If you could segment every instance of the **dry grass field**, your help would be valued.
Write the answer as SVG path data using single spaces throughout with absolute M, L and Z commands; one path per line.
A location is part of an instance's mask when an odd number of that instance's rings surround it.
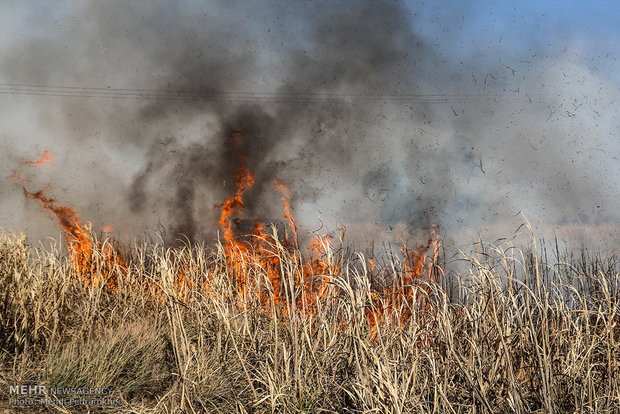
M 32 247 L 23 234 L 5 233 L 0 236 L 0 405 L 7 412 L 51 412 L 194 413 L 345 413 L 397 413 L 620 412 L 619 264 L 614 257 L 567 256 L 551 267 L 535 240 L 523 251 L 508 243 L 481 245 L 450 260 L 460 270 L 447 272 L 451 265 L 440 259 L 433 239 L 421 247 L 374 259 L 344 248 L 340 241 L 316 237 L 310 250 L 278 237 L 276 229 L 259 229 L 247 237 L 206 245 L 187 243 L 172 247 L 156 240 L 122 248 L 88 234 L 89 248 L 80 252 L 69 242 L 69 255 L 61 247 Z M 19 407 L 9 403 L 11 385 L 42 384 L 48 387 L 106 388 L 116 406 L 85 406 L 49 402 L 60 397 L 48 393 L 46 406 Z

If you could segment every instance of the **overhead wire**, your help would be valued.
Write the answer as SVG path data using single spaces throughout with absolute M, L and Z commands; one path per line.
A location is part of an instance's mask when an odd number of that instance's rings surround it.
M 505 95 L 491 94 L 380 94 L 329 92 L 312 93 L 298 92 L 256 92 L 212 91 L 163 90 L 102 87 L 63 86 L 32 84 L 0 83 L 0 94 L 11 95 L 114 99 L 161 100 L 196 101 L 263 102 L 339 102 L 349 100 L 368 102 L 402 103 L 406 104 L 427 103 L 469 103 L 482 100 L 507 99 L 513 99 Z

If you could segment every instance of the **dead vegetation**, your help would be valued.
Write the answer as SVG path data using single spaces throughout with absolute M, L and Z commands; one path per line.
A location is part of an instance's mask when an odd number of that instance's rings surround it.
M 122 399 L 123 405 L 108 411 L 131 413 L 254 413 L 336 413 L 616 412 L 620 410 L 620 342 L 619 313 L 620 276 L 615 258 L 567 257 L 567 263 L 551 266 L 539 257 L 535 244 L 525 253 L 510 244 L 485 245 L 458 256 L 459 270 L 441 276 L 442 284 L 419 281 L 398 289 L 410 289 L 405 301 L 377 294 L 378 278 L 396 283 L 402 279 L 403 265 L 395 255 L 371 271 L 367 258 L 327 244 L 322 252 L 325 274 L 318 275 L 327 287 L 308 313 L 300 310 L 303 284 L 298 283 L 304 264 L 301 253 L 271 239 L 259 245 L 278 260 L 282 306 L 265 306 L 265 297 L 273 297 L 273 278 L 260 260 L 231 264 L 222 245 L 187 245 L 170 249 L 161 243 L 140 244 L 130 249 L 125 261 L 110 268 L 105 250 L 93 249 L 90 268 L 99 279 L 115 277 L 115 289 L 104 283 L 85 283 L 68 256 L 53 248 L 32 248 L 23 234 L 0 235 L 0 406 L 6 410 L 25 411 L 8 405 L 9 384 L 43 384 L 56 387 L 112 387 L 111 397 Z M 58 412 L 81 412 L 79 408 L 51 406 L 37 409 Z M 237 274 L 240 268 L 251 282 L 239 289 Z

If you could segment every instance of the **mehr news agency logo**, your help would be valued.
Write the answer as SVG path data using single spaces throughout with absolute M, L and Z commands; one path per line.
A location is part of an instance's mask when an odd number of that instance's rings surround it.
M 123 405 L 123 401 L 119 399 L 110 398 L 112 388 L 98 388 L 58 387 L 48 387 L 44 385 L 9 385 L 9 405 L 16 406 L 36 406 L 34 405 L 47 406 L 54 405 L 71 406 L 119 406 Z

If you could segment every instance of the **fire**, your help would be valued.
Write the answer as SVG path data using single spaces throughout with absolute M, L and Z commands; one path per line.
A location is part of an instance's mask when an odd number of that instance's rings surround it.
M 244 136 L 241 132 L 233 131 L 230 135 L 230 139 L 238 153 L 241 162 L 239 166 L 232 172 L 235 179 L 236 187 L 235 195 L 224 200 L 224 203 L 215 207 L 221 209 L 221 214 L 218 223 L 224 234 L 224 239 L 227 245 L 233 244 L 234 240 L 234 233 L 232 229 L 232 223 L 231 218 L 234 214 L 242 212 L 245 205 L 242 197 L 245 192 L 253 186 L 254 182 L 254 176 L 250 171 L 247 165 L 247 157 L 239 151 L 240 141 Z
M 287 220 L 292 233 L 293 233 L 295 244 L 296 242 L 296 246 L 298 242 L 298 235 L 297 228 L 294 217 L 291 212 L 290 203 L 290 190 L 288 186 L 284 182 L 280 180 L 275 180 L 275 189 L 283 194 L 281 199 L 284 205 L 284 212 L 283 210 L 284 218 Z
M 372 334 L 375 335 L 379 324 L 387 317 L 396 312 L 401 316 L 401 323 L 411 318 L 413 305 L 417 305 L 416 309 L 420 311 L 427 310 L 429 305 L 428 300 L 429 286 L 437 282 L 438 277 L 435 272 L 441 244 L 436 224 L 432 224 L 428 241 L 423 245 L 411 250 L 403 248 L 404 261 L 401 276 L 396 282 L 373 295 L 372 304 L 367 310 L 367 314 Z M 374 270 L 374 260 L 370 259 L 370 269 Z
M 230 137 L 241 163 L 233 172 L 236 185 L 234 194 L 217 207 L 221 209 L 219 225 L 224 235 L 226 261 L 242 302 L 247 300 L 247 293 L 261 281 L 251 280 L 252 269 L 259 268 L 266 273 L 268 285 L 264 289 L 272 294 L 262 294 L 260 302 L 268 310 L 275 310 L 283 314 L 292 306 L 311 317 L 316 313 L 320 303 L 328 299 L 335 291 L 329 278 L 339 277 L 342 271 L 330 256 L 333 252 L 331 235 L 316 235 L 309 243 L 309 255 L 303 266 L 298 266 L 293 282 L 292 290 L 300 294 L 285 296 L 283 281 L 287 275 L 282 273 L 280 254 L 276 251 L 273 235 L 266 231 L 264 223 L 255 222 L 250 238 L 234 234 L 232 218 L 241 214 L 245 206 L 242 195 L 254 184 L 254 177 L 247 166 L 247 158 L 240 151 L 243 135 L 235 131 Z M 424 307 L 423 295 L 418 294 L 423 282 L 435 283 L 434 271 L 440 245 L 435 224 L 427 243 L 414 250 L 403 250 L 404 262 L 400 279 L 391 287 L 374 292 L 367 314 L 372 333 L 376 331 L 377 325 L 389 314 L 399 311 L 403 321 L 411 316 L 410 310 L 413 305 Z M 278 241 L 281 247 L 297 266 L 302 262 L 299 246 L 298 230 L 290 205 L 290 189 L 282 180 L 275 180 L 275 191 L 280 192 L 284 216 L 292 237 L 285 231 L 284 239 Z M 371 258 L 369 262 L 371 277 L 375 271 L 375 261 Z
M 24 161 L 24 164 L 37 167 L 45 165 L 51 165 L 53 161 L 55 154 L 53 151 L 48 150 L 44 150 L 42 154 L 37 161 Z
M 64 206 L 58 206 L 56 200 L 48 197 L 44 194 L 50 187 L 34 192 L 30 192 L 24 188 L 24 193 L 26 197 L 37 201 L 41 204 L 43 208 L 55 217 L 62 229 L 68 235 L 68 242 L 78 256 L 77 261 L 82 263 L 85 258 L 90 258 L 92 250 L 92 244 L 86 227 L 82 225 L 78 215 L 74 209 Z M 78 267 L 83 268 L 83 266 Z
M 113 290 L 116 288 L 116 275 L 113 268 L 115 264 L 123 264 L 121 258 L 108 242 L 103 246 L 95 244 L 91 235 L 92 223 L 82 224 L 77 212 L 70 207 L 58 205 L 57 200 L 49 197 L 45 194 L 49 187 L 35 192 L 29 192 L 25 187 L 23 190 L 26 197 L 38 201 L 46 211 L 56 218 L 59 224 L 66 235 L 67 248 L 70 253 L 74 269 L 87 283 L 97 287 L 101 281 L 105 281 L 107 287 Z M 97 252 L 102 254 L 102 265 L 97 269 L 93 256 Z
M 266 311 L 274 311 L 286 315 L 292 305 L 311 315 L 315 312 L 317 302 L 325 297 L 328 285 L 326 279 L 337 271 L 320 256 L 330 250 L 331 236 L 324 236 L 313 239 L 310 244 L 311 259 L 299 270 L 295 271 L 293 283 L 287 297 L 285 290 L 284 279 L 293 275 L 283 273 L 281 258 L 283 254 L 289 257 L 297 266 L 302 262 L 298 242 L 298 230 L 290 205 L 290 189 L 282 180 L 275 180 L 275 190 L 282 193 L 283 215 L 291 232 L 291 238 L 286 231 L 283 240 L 278 240 L 277 234 L 272 234 L 269 227 L 255 220 L 250 236 L 233 232 L 233 217 L 239 216 L 244 210 L 243 194 L 254 184 L 254 177 L 247 166 L 247 158 L 241 151 L 242 140 L 245 138 L 241 132 L 233 132 L 229 138 L 235 149 L 240 163 L 233 173 L 236 185 L 234 194 L 215 207 L 220 209 L 220 218 L 218 222 L 224 236 L 224 251 L 228 268 L 235 282 L 241 303 L 248 300 L 247 292 L 256 290 L 250 288 L 260 287 L 262 281 L 251 279 L 252 269 L 261 269 L 266 275 L 266 285 L 259 289 L 262 293 L 259 299 Z M 295 292 L 301 292 L 300 297 Z
M 220 210 L 218 224 L 223 236 L 221 245 L 224 261 L 212 263 L 208 269 L 195 268 L 191 249 L 167 250 L 167 260 L 174 268 L 173 273 L 160 286 L 147 281 L 141 288 L 163 302 L 164 295 L 171 295 L 179 301 L 191 301 L 192 292 L 199 287 L 189 275 L 204 272 L 209 275 L 223 270 L 235 288 L 237 306 L 243 308 L 249 303 L 258 303 L 267 315 L 274 313 L 286 317 L 291 311 L 300 312 L 312 320 L 325 302 L 334 299 L 340 294 L 334 280 L 344 276 L 348 269 L 334 257 L 333 239 L 332 235 L 317 235 L 309 241 L 306 255 L 301 253 L 298 229 L 290 204 L 290 189 L 282 180 L 274 181 L 274 189 L 281 194 L 282 212 L 290 233 L 286 229 L 282 238 L 276 228 L 255 220 L 251 231 L 241 231 L 235 226 L 245 209 L 244 195 L 254 184 L 255 178 L 248 165 L 248 159 L 242 150 L 245 137 L 240 131 L 233 131 L 228 137 L 239 163 L 233 172 L 235 187 L 233 194 L 215 207 Z M 440 240 L 436 225 L 431 225 L 428 240 L 416 249 L 402 249 L 403 262 L 400 270 L 380 268 L 373 257 L 367 259 L 368 267 L 365 273 L 373 287 L 365 312 L 371 336 L 376 337 L 379 327 L 390 315 L 397 314 L 403 323 L 412 317 L 414 308 L 422 311 L 428 308 L 428 286 L 438 281 L 437 263 L 440 246 Z M 98 243 L 93 239 L 90 223 L 83 224 L 75 209 L 59 205 L 57 201 L 47 195 L 48 187 L 37 192 L 24 191 L 25 197 L 38 201 L 46 211 L 56 218 L 66 236 L 67 247 L 75 270 L 89 284 L 96 286 L 104 281 L 112 291 L 117 288 L 117 275 L 125 273 L 126 262 L 110 242 Z M 46 150 L 39 160 L 27 165 L 38 166 L 51 162 L 53 153 Z M 212 290 L 207 276 L 202 281 L 202 293 L 208 295 Z M 113 231 L 112 226 L 106 225 L 101 230 L 108 238 Z M 21 184 L 27 179 L 14 173 L 15 181 Z M 103 260 L 94 260 L 97 254 Z
M 223 233 L 226 260 L 231 270 L 232 275 L 236 280 L 239 293 L 243 298 L 246 285 L 246 279 L 243 274 L 247 272 L 247 264 L 250 252 L 248 246 L 237 240 L 233 230 L 233 217 L 243 212 L 245 205 L 243 198 L 243 194 L 254 185 L 254 176 L 250 171 L 247 165 L 247 156 L 240 151 L 241 141 L 246 138 L 240 131 L 233 131 L 229 136 L 229 140 L 232 144 L 236 152 L 240 162 L 239 166 L 233 171 L 236 187 L 234 195 L 225 199 L 223 203 L 214 207 L 221 209 L 220 218 L 218 224 Z
M 66 243 L 74 270 L 79 275 L 90 285 L 97 287 L 100 283 L 105 281 L 106 286 L 112 290 L 116 289 L 117 282 L 115 269 L 117 264 L 124 268 L 124 262 L 111 243 L 100 244 L 95 242 L 92 236 L 92 226 L 90 222 L 83 225 L 75 209 L 65 206 L 58 205 L 58 201 L 45 194 L 51 189 L 49 185 L 36 192 L 30 192 L 23 186 L 27 179 L 23 173 L 14 172 L 11 178 L 16 183 L 22 185 L 23 192 L 27 198 L 38 201 L 45 210 L 57 220 L 66 237 Z M 55 153 L 50 150 L 44 150 L 40 157 L 35 161 L 24 161 L 25 166 L 38 167 L 52 164 Z M 107 226 L 102 229 L 105 233 L 111 233 L 113 228 Z M 100 255 L 101 260 L 97 261 L 94 257 L 95 254 Z

